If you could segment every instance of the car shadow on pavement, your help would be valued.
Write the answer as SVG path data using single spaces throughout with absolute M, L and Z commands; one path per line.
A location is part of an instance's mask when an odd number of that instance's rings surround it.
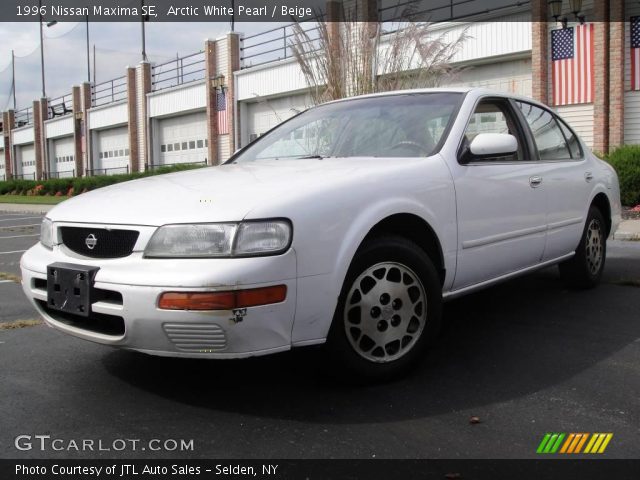
M 640 307 L 640 297 L 634 287 L 604 284 L 592 291 L 570 291 L 562 285 L 555 269 L 548 269 L 445 304 L 443 331 L 436 345 L 414 371 L 404 378 L 383 385 L 363 386 L 344 385 L 322 371 L 322 357 L 317 349 L 302 349 L 282 354 L 244 360 L 215 361 L 153 357 L 133 352 L 113 351 L 104 356 L 104 365 L 109 373 L 118 379 L 157 396 L 179 403 L 219 411 L 329 424 L 397 421 L 428 416 L 502 402 L 554 386 L 595 365 L 640 338 L 640 323 L 633 321 Z

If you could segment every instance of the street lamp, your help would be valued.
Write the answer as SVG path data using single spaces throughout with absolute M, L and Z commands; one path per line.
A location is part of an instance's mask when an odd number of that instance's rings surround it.
M 574 15 L 576 19 L 581 23 L 579 24 L 584 24 L 585 18 L 585 16 L 580 14 L 582 9 L 582 0 L 570 0 L 569 2 L 571 11 Z
M 551 8 L 551 13 L 554 18 L 556 23 L 561 22 L 563 28 L 567 28 L 567 18 L 562 16 L 562 8 L 563 4 L 562 0 L 549 0 L 549 5 Z
M 87 79 L 89 83 L 91 82 L 90 63 L 90 55 L 89 50 L 90 52 L 89 41 L 89 16 L 85 16 L 86 38 L 86 48 L 87 56 L 86 54 L 87 64 Z M 46 23 L 46 27 L 51 27 L 57 24 L 59 22 L 55 21 L 50 21 Z

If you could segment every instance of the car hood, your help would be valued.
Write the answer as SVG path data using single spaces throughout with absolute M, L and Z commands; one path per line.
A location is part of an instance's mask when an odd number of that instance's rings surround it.
M 172 223 L 236 221 L 241 220 L 256 206 L 264 206 L 270 199 L 302 196 L 310 192 L 344 183 L 361 181 L 363 177 L 387 175 L 396 162 L 412 162 L 408 159 L 396 159 L 392 162 L 379 158 L 357 158 L 339 159 L 326 159 L 283 160 L 246 164 L 233 164 L 154 176 L 121 183 L 82 194 L 62 203 L 46 214 L 52 221 L 87 223 L 99 223 L 129 225 L 160 225 Z

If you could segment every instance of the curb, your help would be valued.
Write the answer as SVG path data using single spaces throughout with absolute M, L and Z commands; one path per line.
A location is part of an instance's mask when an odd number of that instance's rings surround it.
M 640 241 L 640 233 L 629 232 L 623 231 L 618 231 L 614 234 L 613 238 L 614 240 L 633 241 Z
M 45 205 L 23 204 L 18 204 L 0 203 L 0 213 L 18 213 L 41 214 L 45 214 L 56 205 Z

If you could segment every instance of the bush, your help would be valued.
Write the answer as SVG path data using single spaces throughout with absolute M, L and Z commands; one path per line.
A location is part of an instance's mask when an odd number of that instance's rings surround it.
M 183 164 L 158 168 L 149 171 L 136 173 L 87 177 L 51 179 L 39 181 L 31 180 L 14 179 L 5 181 L 0 181 L 0 195 L 8 194 L 19 195 L 49 195 L 54 196 L 69 195 L 76 195 L 85 191 L 92 190 L 113 184 L 144 177 L 193 169 L 203 167 L 203 165 L 195 164 Z
M 625 145 L 616 149 L 609 154 L 606 159 L 614 168 L 618 174 L 620 186 L 622 204 L 626 206 L 634 206 L 640 204 L 640 145 Z

